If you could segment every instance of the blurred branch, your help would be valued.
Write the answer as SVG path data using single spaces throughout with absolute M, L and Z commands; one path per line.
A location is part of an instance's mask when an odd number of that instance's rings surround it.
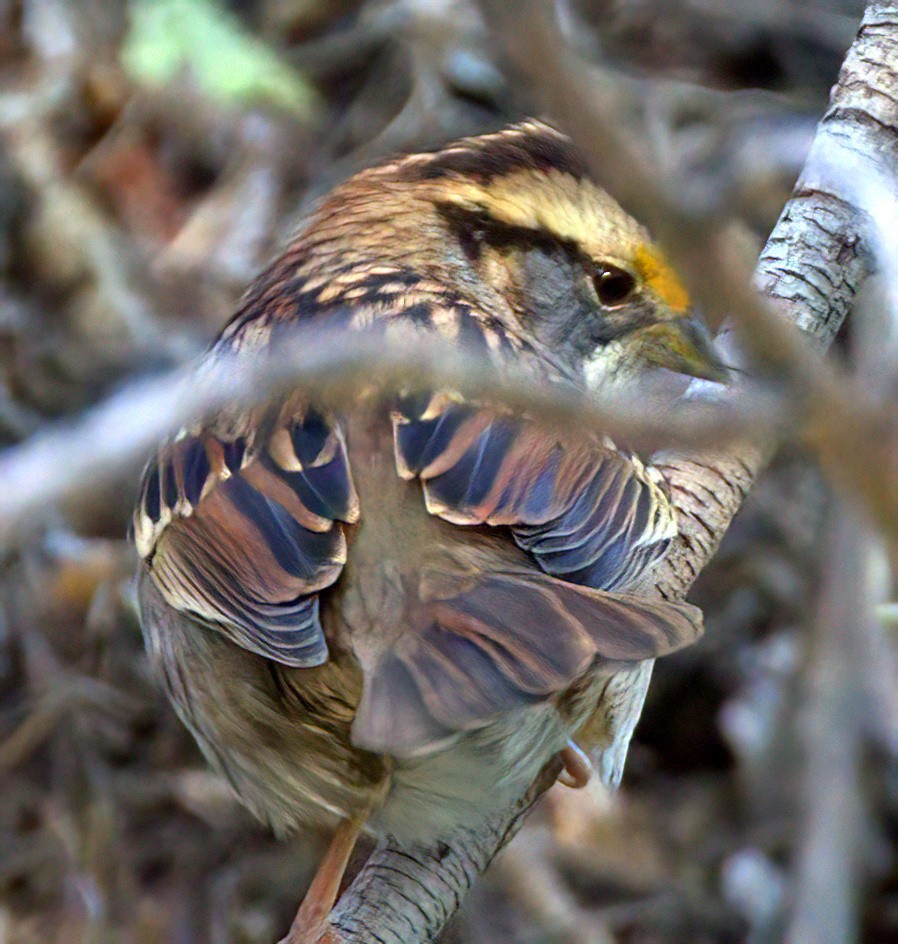
M 0 457 L 0 541 L 43 517 L 56 502 L 96 492 L 104 483 L 129 471 L 175 427 L 225 405 L 260 403 L 289 383 L 334 403 L 395 385 L 452 386 L 471 396 L 506 405 L 567 430 L 593 429 L 644 447 L 672 444 L 716 451 L 667 454 L 663 463 L 680 511 L 681 533 L 668 557 L 641 590 L 664 597 L 681 597 L 712 555 L 775 438 L 792 421 L 808 432 L 832 478 L 844 491 L 862 499 L 884 528 L 896 528 L 894 432 L 882 409 L 856 381 L 832 365 L 823 365 L 808 337 L 822 350 L 832 341 L 880 247 L 870 242 L 870 200 L 895 194 L 898 81 L 895 72 L 898 13 L 893 5 L 873 3 L 845 65 L 799 185 L 763 254 L 755 276 L 776 310 L 752 291 L 747 254 L 724 225 L 728 193 L 680 186 L 683 172 L 667 175 L 665 162 L 647 157 L 632 141 L 621 118 L 621 100 L 629 94 L 609 74 L 590 68 L 567 52 L 545 4 L 530 0 L 514 5 L 482 0 L 486 15 L 534 93 L 579 143 L 600 181 L 658 233 L 702 305 L 720 321 L 733 315 L 739 339 L 759 365 L 786 386 L 790 396 L 763 410 L 742 391 L 720 394 L 698 384 L 680 407 L 646 414 L 619 402 L 597 405 L 560 388 L 538 388 L 527 374 L 487 375 L 477 365 L 430 345 L 386 345 L 375 336 L 361 337 L 349 352 L 337 340 L 298 338 L 272 360 L 253 360 L 201 382 L 184 371 L 121 392 L 74 426 L 51 431 Z M 517 829 L 524 810 L 553 778 L 549 776 L 511 812 L 449 847 L 413 854 L 381 844 L 334 913 L 331 942 L 371 939 L 408 942 L 433 940 L 472 882 Z M 652 665 L 645 663 L 615 681 L 634 700 L 642 700 Z M 618 731 L 616 744 L 625 748 L 631 731 Z M 856 185 L 860 178 L 873 182 L 863 194 Z
M 876 613 L 887 594 L 881 563 L 881 546 L 875 534 L 840 501 L 830 511 L 824 556 L 824 572 L 808 654 L 803 709 L 798 721 L 803 744 L 802 824 L 791 913 L 785 940 L 790 944 L 849 944 L 859 938 L 859 884 L 875 870 L 875 840 L 861 764 L 871 739 L 895 757 L 898 746 L 898 676 L 895 652 Z M 851 337 L 851 354 L 857 373 L 868 378 L 870 386 L 886 397 L 891 395 L 898 349 L 898 310 L 887 303 L 895 290 L 897 269 L 884 266 L 888 278 L 867 290 L 856 310 L 856 328 Z
M 875 621 L 869 584 L 871 535 L 843 506 L 836 505 L 831 514 L 825 558 L 827 564 L 813 634 L 802 723 L 805 746 L 801 841 L 791 920 L 785 939 L 789 944 L 850 944 L 857 939 L 858 879 L 868 854 L 871 836 L 864 806 L 860 772 L 864 713 L 867 709 L 863 673 L 867 664 L 861 651 L 861 638 Z
M 892 468 L 882 434 L 871 445 L 885 446 L 885 454 L 861 450 L 866 461 L 886 460 L 884 466 L 855 467 L 857 431 L 879 418 L 854 384 L 831 366 L 824 367 L 797 328 L 824 350 L 833 340 L 875 258 L 877 247 L 869 245 L 868 215 L 849 190 L 859 162 L 882 183 L 882 193 L 896 193 L 894 156 L 898 147 L 898 55 L 898 7 L 872 2 L 836 84 L 804 173 L 760 259 L 755 276 L 765 294 L 779 304 L 776 312 L 751 290 L 744 258 L 722 226 L 676 202 L 676 180 L 665 181 L 634 147 L 617 121 L 617 90 L 610 77 L 598 82 L 566 54 L 547 4 L 527 0 L 510 10 L 498 0 L 482 0 L 481 7 L 534 93 L 541 92 L 544 105 L 576 139 L 606 188 L 654 229 L 677 262 L 697 298 L 721 319 L 733 314 L 749 352 L 786 381 L 839 446 L 827 449 L 822 431 L 816 445 L 825 464 L 840 462 L 839 474 L 886 526 L 895 523 L 894 496 L 878 495 L 871 471 Z M 382 841 L 333 913 L 326 939 L 330 943 L 373 940 L 394 942 L 433 941 L 439 930 L 433 915 L 450 915 L 471 883 L 477 864 L 489 861 L 509 834 L 497 823 L 475 836 L 461 836 L 444 857 L 410 854 Z M 682 596 L 711 557 L 760 468 L 769 444 L 757 441 L 711 454 L 670 456 L 664 467 L 681 511 L 681 532 L 673 550 L 645 589 L 666 598 Z M 643 685 L 650 670 L 646 664 L 619 676 L 621 686 Z M 396 905 L 427 899 L 428 913 Z M 855 158 L 850 172 L 839 160 L 848 145 Z M 524 814 L 518 807 L 504 818 L 512 823 Z M 458 860 L 471 866 L 459 871 Z
M 643 397 L 637 409 L 620 397 L 603 404 L 567 386 L 537 384 L 532 373 L 510 367 L 503 373 L 484 366 L 450 346 L 423 339 L 391 338 L 388 344 L 378 334 L 358 334 L 350 348 L 340 333 L 298 329 L 293 337 L 284 335 L 269 357 L 232 359 L 219 358 L 214 369 L 198 373 L 193 365 L 126 388 L 92 410 L 74 424 L 61 424 L 0 455 L 0 544 L 39 522 L 55 504 L 96 492 L 102 485 L 131 473 L 161 441 L 182 426 L 225 407 L 255 406 L 283 389 L 306 390 L 322 405 L 344 407 L 354 398 L 379 390 L 451 388 L 472 398 L 521 412 L 560 431 L 581 436 L 586 432 L 616 436 L 634 447 L 653 448 L 661 444 L 709 445 L 780 426 L 787 413 L 782 403 L 776 412 L 759 400 L 750 410 L 738 409 L 723 394 L 673 410 Z
M 11 167 L 32 196 L 33 206 L 25 218 L 20 237 L 28 247 L 31 278 L 50 284 L 62 298 L 69 292 L 84 314 L 76 320 L 91 344 L 91 355 L 116 360 L 126 350 L 138 352 L 134 357 L 183 357 L 190 343 L 177 332 L 164 329 L 146 280 L 131 248 L 111 226 L 95 196 L 74 177 L 66 172 L 64 155 L 53 123 L 73 107 L 75 80 L 70 76 L 61 79 L 55 75 L 50 79 L 37 80 L 14 92 L 0 91 L 0 143 Z
M 848 58 L 794 196 L 785 213 L 799 213 L 808 223 L 787 234 L 773 233 L 755 275 L 767 298 L 752 289 L 752 260 L 743 241 L 726 222 L 728 193 L 690 186 L 687 166 L 666 175 L 664 155 L 648 155 L 632 138 L 622 112 L 631 91 L 607 71 L 590 67 L 566 48 L 556 26 L 552 3 L 526 0 L 512 10 L 499 0 L 481 0 L 481 7 L 502 42 L 513 66 L 521 73 L 542 106 L 574 137 L 598 181 L 657 236 L 685 279 L 696 304 L 718 325 L 731 317 L 739 345 L 762 370 L 787 386 L 814 431 L 810 438 L 834 484 L 863 500 L 898 552 L 898 491 L 890 477 L 869 476 L 869 469 L 896 468 L 892 411 L 869 402 L 862 385 L 832 363 L 822 363 L 801 332 L 825 346 L 832 340 L 878 251 L 868 240 L 867 207 L 854 185 L 859 173 L 879 183 L 873 199 L 894 193 L 894 167 L 898 156 L 895 105 L 886 94 L 872 100 L 868 90 L 895 88 L 894 36 L 871 31 L 876 22 L 889 20 L 882 4 L 873 4 Z M 852 107 L 868 114 L 883 133 L 859 135 Z M 738 351 L 736 339 L 726 336 L 723 343 Z M 727 477 L 742 478 L 732 466 Z M 754 449 L 745 457 L 752 465 Z

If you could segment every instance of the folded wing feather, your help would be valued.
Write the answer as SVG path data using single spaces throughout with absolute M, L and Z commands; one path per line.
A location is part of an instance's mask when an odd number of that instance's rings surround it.
M 508 527 L 514 540 L 534 561 L 533 571 L 466 576 L 457 593 L 444 593 L 409 615 L 409 631 L 378 665 L 365 665 L 365 691 L 353 727 L 354 742 L 367 749 L 411 757 L 434 749 L 451 734 L 481 727 L 500 714 L 563 692 L 599 662 L 631 663 L 669 653 L 696 640 L 702 632 L 701 612 L 693 606 L 641 599 L 621 589 L 660 559 L 675 532 L 675 516 L 659 476 L 606 440 L 570 441 L 523 418 L 493 411 L 446 394 L 405 399 L 393 414 L 395 458 L 400 476 L 421 481 L 428 511 L 456 525 Z
M 216 627 L 240 646 L 289 666 L 308 667 L 327 660 L 327 648 L 319 617 L 318 592 L 337 580 L 347 556 L 342 524 L 358 519 L 358 503 L 339 426 L 313 409 L 276 418 L 272 432 L 260 444 L 241 437 L 225 439 L 208 431 L 186 436 L 163 448 L 146 471 L 134 523 L 137 546 L 159 588 L 170 604 Z

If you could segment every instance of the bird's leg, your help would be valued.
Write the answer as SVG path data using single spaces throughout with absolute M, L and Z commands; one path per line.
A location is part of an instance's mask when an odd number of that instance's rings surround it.
M 340 823 L 303 899 L 287 935 L 279 944 L 315 944 L 321 940 L 326 919 L 336 901 L 345 870 L 364 823 L 364 817 L 349 817 Z
M 564 767 L 558 777 L 558 781 L 566 786 L 576 789 L 584 788 L 590 781 L 593 771 L 592 765 L 587 755 L 572 741 L 568 741 L 567 745 L 561 750 L 560 755 Z

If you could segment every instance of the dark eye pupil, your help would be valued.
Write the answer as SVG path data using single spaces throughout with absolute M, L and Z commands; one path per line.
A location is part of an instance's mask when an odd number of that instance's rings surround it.
M 599 271 L 595 277 L 596 292 L 601 303 L 608 306 L 621 304 L 629 298 L 635 289 L 635 278 L 627 272 L 617 268 L 609 267 Z

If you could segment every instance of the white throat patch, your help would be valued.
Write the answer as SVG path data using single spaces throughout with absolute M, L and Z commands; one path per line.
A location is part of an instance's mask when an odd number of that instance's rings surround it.
M 625 386 L 632 382 L 638 371 L 633 362 L 632 351 L 628 351 L 622 341 L 616 340 L 598 348 L 584 363 L 584 375 L 587 387 L 595 392 L 609 392 Z

